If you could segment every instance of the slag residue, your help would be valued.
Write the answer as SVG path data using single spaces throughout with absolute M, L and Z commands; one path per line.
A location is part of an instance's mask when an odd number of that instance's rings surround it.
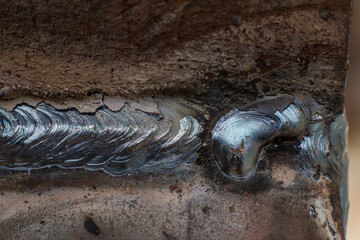
M 53 166 L 64 168 L 83 168 L 89 170 L 102 170 L 113 175 L 121 175 L 142 172 L 157 172 L 171 170 L 197 157 L 196 152 L 201 144 L 199 136 L 203 128 L 191 113 L 196 110 L 187 109 L 187 105 L 173 100 L 171 104 L 166 104 L 166 99 L 159 99 L 158 105 L 162 115 L 149 114 L 126 105 L 119 111 L 113 112 L 105 106 L 99 109 L 93 114 L 84 114 L 74 109 L 60 111 L 50 105 L 42 103 L 34 107 L 26 105 L 19 105 L 12 111 L 6 111 L 0 108 L 0 169 L 29 170 Z
M 334 183 L 340 185 L 345 172 L 346 162 L 346 152 L 345 152 L 347 137 L 347 122 L 344 114 L 337 117 L 330 125 L 327 125 L 324 120 L 314 122 L 310 127 L 310 133 L 303 140 L 300 145 L 302 157 L 308 161 L 319 166 L 322 173 L 329 176 Z

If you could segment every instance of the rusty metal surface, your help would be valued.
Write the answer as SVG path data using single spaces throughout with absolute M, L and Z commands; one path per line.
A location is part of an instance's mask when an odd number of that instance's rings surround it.
M 87 136 L 88 128 L 95 121 L 99 129 L 104 129 L 103 123 L 117 123 L 114 114 L 130 114 L 129 109 L 122 112 L 112 112 L 112 122 L 96 120 L 96 115 L 105 109 L 97 110 L 94 116 L 74 111 L 61 111 L 41 103 L 35 108 L 24 105 L 26 109 L 33 111 L 29 116 L 32 120 L 13 121 L 29 135 L 23 138 L 23 132 L 3 123 L 20 116 L 18 106 L 9 112 L 3 111 L 2 125 L 6 127 L 1 135 L 3 163 L 1 169 L 0 228 L 6 239 L 49 239 L 89 238 L 112 239 L 141 239 L 144 235 L 151 239 L 167 238 L 184 239 L 275 239 L 281 238 L 304 239 L 322 239 L 328 237 L 342 239 L 346 218 L 347 202 L 346 185 L 340 185 L 343 174 L 331 175 L 322 164 L 321 152 L 312 159 L 313 149 L 322 145 L 335 162 L 324 162 L 325 166 L 341 167 L 342 172 L 347 170 L 342 158 L 344 139 L 335 138 L 346 130 L 342 124 L 329 124 L 331 138 L 331 147 L 323 145 L 322 137 L 320 142 L 303 140 L 312 137 L 311 126 L 316 126 L 321 116 L 317 111 L 320 107 L 309 99 L 304 104 L 288 95 L 261 99 L 244 107 L 240 129 L 234 126 L 226 138 L 233 141 L 235 136 L 242 138 L 243 151 L 235 153 L 240 157 L 235 159 L 227 154 L 212 156 L 219 143 L 215 141 L 211 144 L 210 136 L 219 130 L 214 122 L 219 118 L 211 116 L 211 120 L 196 128 L 209 132 L 204 134 L 187 132 L 193 138 L 199 134 L 196 151 L 199 155 L 189 164 L 173 164 L 179 155 L 181 159 L 192 151 L 182 153 L 185 143 L 190 144 L 192 140 L 181 141 L 170 150 L 175 157 L 162 159 L 152 158 L 144 159 L 131 155 L 123 160 L 128 165 L 118 162 L 109 164 L 120 164 L 122 177 L 111 176 L 104 173 L 94 173 L 77 169 L 97 170 L 89 165 L 89 161 L 77 161 L 72 165 L 68 163 L 71 156 L 78 160 L 77 155 L 91 161 L 104 158 L 108 152 L 96 150 L 74 151 L 69 140 L 66 158 L 61 158 L 61 153 L 50 147 L 48 151 L 41 149 L 41 140 L 56 145 L 76 136 L 72 131 L 62 131 L 62 138 L 42 138 L 37 131 L 46 125 L 47 120 L 39 118 L 46 116 L 55 116 L 66 119 L 67 114 L 76 114 L 75 120 L 84 119 L 84 126 L 76 131 L 83 139 L 74 143 L 82 144 L 89 140 L 104 148 L 119 149 L 118 144 L 133 144 L 129 141 L 111 141 L 113 134 L 104 131 L 100 137 L 96 135 Z M 245 178 L 235 178 L 225 174 L 223 166 L 216 162 L 219 158 L 237 166 L 246 164 L 248 151 L 255 151 L 253 173 Z M 177 103 L 175 99 L 167 98 L 157 105 L 164 117 L 172 115 L 172 122 L 181 121 L 183 115 L 175 111 Z M 149 135 L 141 132 L 146 138 L 138 136 L 145 144 L 139 150 L 144 151 L 156 143 L 156 136 L 146 140 Z M 141 129 L 146 129 L 147 121 L 141 114 L 139 120 L 123 125 L 130 131 L 139 127 L 135 123 L 144 121 Z M 272 130 L 259 136 L 266 129 L 256 124 L 268 120 Z M 178 109 L 186 113 L 203 108 L 193 105 L 188 109 L 183 105 Z M 27 142 L 34 137 L 40 141 L 40 146 L 27 147 Z M 48 122 L 57 124 L 49 127 L 51 133 L 62 125 L 60 120 Z M 183 137 L 187 134 L 179 128 L 171 135 Z M 302 149 L 310 158 L 300 155 L 300 146 L 305 143 L 307 147 Z M 226 144 L 237 149 L 241 144 L 235 141 Z M 76 121 L 68 121 L 69 129 L 77 126 Z M 18 149 L 19 153 L 8 151 L 8 146 Z M 250 130 L 244 137 L 242 127 Z M 164 129 L 172 127 L 159 122 Z M 14 138 L 9 138 L 10 133 L 19 134 Z M 149 163 L 152 167 L 147 171 L 143 170 Z M 70 170 L 56 168 L 56 166 L 76 169 Z M 291 99 L 286 104 L 278 99 Z M 195 116 L 200 120 L 205 111 Z M 260 119 L 254 119 L 254 113 L 258 113 Z M 166 140 L 164 144 L 178 141 Z M 38 168 L 38 162 L 45 164 Z M 272 107 L 276 113 L 270 114 Z M 47 158 L 41 158 L 45 152 Z M 163 165 L 172 167 L 164 169 Z M 52 112 L 47 112 L 47 106 Z M 334 176 L 341 181 L 335 181 Z M 223 123 L 221 117 L 218 122 Z M 326 133 L 319 136 L 326 137 Z
M 33 163 L 46 159 L 45 155 L 56 155 L 56 149 L 45 138 L 39 155 L 26 147 L 27 135 L 7 152 L 3 138 L 1 159 L 5 165 L 28 163 L 23 169 L 9 168 L 0 169 L 0 239 L 145 239 L 216 239 L 345 239 L 347 199 L 347 167 L 343 144 L 345 124 L 337 124 L 342 117 L 348 50 L 347 46 L 351 8 L 350 0 L 228 1 L 116 1 L 39 1 L 35 4 L 24 1 L 0 1 L 0 93 L 2 114 L 11 115 L 25 107 L 33 118 L 44 105 L 63 115 L 73 112 L 77 119 L 92 118 L 105 109 L 110 115 L 127 109 L 152 121 L 160 129 L 173 129 L 181 133 L 180 120 L 190 118 L 198 122 L 202 129 L 197 133 L 193 152 L 184 150 L 192 156 L 192 161 L 170 171 L 130 171 L 120 177 L 77 169 L 46 168 L 52 164 L 42 164 L 43 169 L 34 170 Z M 247 112 L 260 110 L 278 120 L 294 98 L 309 110 L 310 120 L 297 122 L 307 123 L 294 135 L 252 138 L 261 142 L 256 159 L 255 170 L 250 178 L 229 179 L 218 166 L 212 154 L 212 132 L 219 120 L 234 109 L 241 110 L 245 117 Z M 29 129 L 28 121 L 17 115 L 9 125 Z M 104 156 L 97 147 L 106 145 L 106 141 L 95 142 L 87 153 Z M 280 94 L 288 95 L 269 104 L 267 100 Z M 50 121 L 35 121 L 33 125 L 47 127 Z M 172 120 L 164 124 L 160 123 L 162 114 Z M 160 106 L 153 97 L 167 98 Z M 151 150 L 146 142 L 138 151 Z M 239 155 L 250 146 L 245 141 Z M 184 151 L 174 151 L 175 156 L 184 156 Z M 68 142 L 70 149 L 80 142 Z M 70 129 L 74 121 L 66 120 Z M 149 163 L 156 158 L 144 157 Z M 149 121 L 139 123 L 146 128 Z M 61 142 L 61 137 L 52 140 Z M 180 101 L 186 105 L 176 105 Z
M 290 236 L 294 239 L 324 239 L 328 236 L 332 236 L 332 231 L 337 232 L 337 223 L 332 220 L 329 194 L 326 185 L 331 183 L 325 180 L 311 181 L 307 174 L 299 172 L 300 167 L 292 156 L 287 156 L 282 164 L 271 163 L 271 172 L 266 164 L 252 182 L 242 184 L 226 181 L 219 176 L 209 177 L 203 173 L 195 173 L 182 176 L 151 176 L 116 178 L 102 174 L 79 171 L 62 172 L 50 170 L 33 173 L 18 180 L 10 180 L 2 182 L 0 204 L 1 211 L 0 224 L 3 239 L 141 239 L 145 236 L 150 239 L 285 239 Z M 99 235 L 95 235 L 84 227 L 87 218 L 92 219 L 99 229 Z

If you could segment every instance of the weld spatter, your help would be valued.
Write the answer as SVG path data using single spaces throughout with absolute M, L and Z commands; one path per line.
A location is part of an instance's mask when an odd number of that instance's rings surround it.
M 330 128 L 323 120 L 312 123 L 310 134 L 304 138 L 300 145 L 302 155 L 304 159 L 312 163 L 320 166 L 320 170 L 323 174 L 328 175 L 333 182 L 340 185 L 344 176 L 346 167 L 346 152 L 345 152 L 347 137 L 347 123 L 344 113 L 336 118 L 334 122 L 331 123 Z
M 75 110 L 60 111 L 49 105 L 42 103 L 35 107 L 24 105 L 17 106 L 14 110 L 10 112 L 0 109 L 0 168 L 18 170 L 30 170 L 53 166 L 64 168 L 82 168 L 93 171 L 102 170 L 113 175 L 135 174 L 139 172 L 161 172 L 171 170 L 198 157 L 196 152 L 200 145 L 200 140 L 198 136 L 202 131 L 202 127 L 196 119 L 188 114 L 184 106 L 175 102 L 165 105 L 166 100 L 160 100 L 159 106 L 161 113 L 161 117 L 138 110 L 126 105 L 119 112 L 114 112 L 104 107 L 98 110 L 93 114 L 83 114 Z M 177 112 L 177 109 L 182 109 L 182 112 Z
M 251 106 L 246 107 L 247 110 L 240 110 L 236 109 L 232 110 L 219 120 L 212 131 L 212 138 L 211 149 L 217 165 L 226 177 L 236 180 L 245 180 L 254 175 L 259 155 L 261 148 L 272 140 L 277 137 L 298 137 L 302 135 L 306 129 L 309 122 L 309 112 L 303 104 L 289 95 L 281 95 L 274 98 L 261 99 L 261 105 L 254 101 L 254 110 L 251 110 Z M 283 103 L 282 99 L 288 100 L 291 97 L 291 102 L 285 106 L 276 108 L 275 103 Z M 275 109 L 271 114 L 267 105 Z

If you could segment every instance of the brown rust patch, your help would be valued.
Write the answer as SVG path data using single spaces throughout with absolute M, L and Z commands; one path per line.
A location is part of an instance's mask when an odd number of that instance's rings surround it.
M 95 94 L 130 97 L 149 95 L 189 93 L 205 95 L 212 98 L 224 98 L 214 100 L 220 104 L 231 103 L 233 98 L 245 100 L 267 95 L 275 95 L 279 93 L 306 93 L 310 90 L 317 99 L 338 111 L 343 102 L 344 81 L 346 72 L 347 43 L 349 28 L 350 0 L 308 1 L 270 1 L 262 5 L 255 1 L 231 2 L 215 1 L 211 2 L 204 0 L 192 2 L 162 1 L 141 1 L 136 4 L 130 4 L 120 1 L 111 0 L 104 2 L 91 2 L 56 1 L 52 4 L 45 3 L 32 6 L 25 1 L 14 3 L 7 1 L 0 2 L 0 24 L 6 28 L 0 29 L 2 33 L 0 59 L 0 98 L 7 99 L 27 95 L 60 99 L 68 97 L 81 98 Z M 217 87 L 222 88 L 214 96 Z M 311 85 L 308 79 L 313 79 Z

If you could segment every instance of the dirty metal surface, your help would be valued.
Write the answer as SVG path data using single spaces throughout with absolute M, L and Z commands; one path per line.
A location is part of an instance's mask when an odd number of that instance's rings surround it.
M 347 47 L 351 9 L 350 1 L 331 0 L 241 1 L 84 1 L 40 1 L 36 4 L 22 1 L 0 1 L 0 110 L 0 239 L 144 239 L 227 239 L 345 239 L 346 221 L 348 208 L 347 191 L 346 121 L 343 116 L 344 90 L 347 67 Z

